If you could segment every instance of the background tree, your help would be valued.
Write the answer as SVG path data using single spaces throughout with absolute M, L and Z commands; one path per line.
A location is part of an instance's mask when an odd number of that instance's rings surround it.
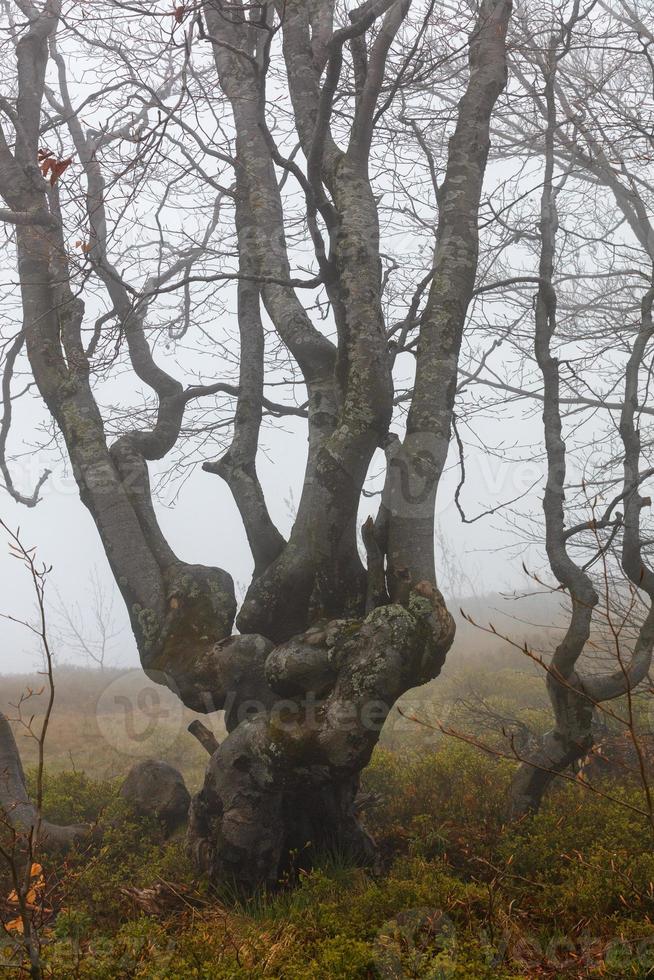
M 113 596 L 107 594 L 97 568 L 93 568 L 89 577 L 89 587 L 83 602 L 68 604 L 58 592 L 55 610 L 59 620 L 56 630 L 59 646 L 69 652 L 81 654 L 89 666 L 95 666 L 102 672 L 110 663 L 110 657 L 121 631 L 114 621 L 114 605 Z
M 628 730 L 634 734 L 631 694 L 649 672 L 654 644 L 654 579 L 642 549 L 641 512 L 651 502 L 641 494 L 641 487 L 652 471 L 642 466 L 639 410 L 648 390 L 640 375 L 645 372 L 652 334 L 653 255 L 646 196 L 638 191 L 639 133 L 632 134 L 637 147 L 621 139 L 615 160 L 615 130 L 604 139 L 607 120 L 595 113 L 594 99 L 585 99 L 591 79 L 575 58 L 570 72 L 559 81 L 557 66 L 570 49 L 576 24 L 582 19 L 578 5 L 560 33 L 552 36 L 544 72 L 545 150 L 545 180 L 541 204 L 539 288 L 536 309 L 535 354 L 543 379 L 543 418 L 548 467 L 544 504 L 547 555 L 554 575 L 571 596 L 570 624 L 548 667 L 548 688 L 555 715 L 555 729 L 546 737 L 536 767 L 522 766 L 513 785 L 516 812 L 536 807 L 555 773 L 586 755 L 592 744 L 591 722 L 595 705 L 627 695 Z M 558 227 L 558 199 L 570 171 L 580 159 L 588 179 L 610 189 L 617 208 L 644 253 L 640 258 L 649 288 L 640 287 L 640 320 L 629 324 L 624 343 L 627 349 L 621 407 L 617 421 L 618 448 L 614 462 L 622 465 L 622 489 L 610 496 L 600 513 L 594 512 L 589 520 L 570 525 L 565 522 L 566 452 L 560 412 L 560 367 L 551 347 L 556 332 L 557 296 L 553 283 Z M 600 597 L 590 569 L 607 550 L 616 546 L 625 577 L 650 599 L 630 649 L 624 650 L 620 620 L 609 615 L 616 665 L 610 674 L 580 672 L 578 663 L 590 639 L 593 613 Z M 616 73 L 605 68 L 603 75 L 592 71 L 592 88 L 601 90 L 611 116 L 617 106 L 611 96 Z M 576 536 L 586 535 L 598 553 L 582 564 L 571 557 L 570 549 Z M 559 156 L 570 161 L 558 180 L 555 176 L 556 143 L 560 143 Z M 602 475 L 605 488 L 610 469 L 605 466 Z M 578 90 L 571 101 L 564 88 Z M 559 122 L 559 105 L 567 126 Z M 625 156 L 635 155 L 634 167 Z M 632 608 L 626 616 L 630 626 Z M 586 91 L 577 89 L 585 81 Z
M 570 617 L 548 665 L 547 685 L 556 724 L 516 773 L 511 806 L 515 816 L 536 808 L 554 777 L 585 757 L 593 743 L 593 714 L 606 712 L 635 737 L 632 694 L 649 673 L 652 651 L 649 498 L 642 488 L 652 476 L 649 389 L 652 285 L 651 134 L 642 124 L 652 92 L 652 67 L 642 9 L 626 4 L 614 12 L 607 5 L 572 3 L 540 11 L 525 6 L 516 18 L 517 43 L 511 64 L 514 82 L 508 106 L 494 119 L 500 152 L 516 170 L 505 182 L 503 206 L 495 211 L 496 287 L 513 313 L 510 329 L 494 343 L 473 378 L 479 392 L 486 386 L 495 406 L 530 402 L 542 409 L 546 475 L 541 526 L 531 508 L 511 514 L 523 541 L 545 542 L 545 557 L 556 586 L 570 599 Z M 621 698 L 624 704 L 611 709 L 607 703 Z

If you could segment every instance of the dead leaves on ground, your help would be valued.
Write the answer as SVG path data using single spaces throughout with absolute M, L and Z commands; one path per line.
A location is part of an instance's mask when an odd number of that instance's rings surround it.
M 141 888 L 133 887 L 121 887 L 121 893 L 131 900 L 136 906 L 147 914 L 155 916 L 161 916 L 176 911 L 194 908 L 196 909 L 208 905 L 207 901 L 196 893 L 193 889 L 181 884 L 173 884 L 161 880 L 150 887 Z

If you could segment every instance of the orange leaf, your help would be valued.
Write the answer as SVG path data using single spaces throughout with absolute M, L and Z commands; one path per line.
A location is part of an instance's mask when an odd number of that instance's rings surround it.
M 51 174 L 50 179 L 51 186 L 53 186 L 59 178 L 72 162 L 72 157 L 61 160 L 58 160 L 51 162 L 50 167 Z

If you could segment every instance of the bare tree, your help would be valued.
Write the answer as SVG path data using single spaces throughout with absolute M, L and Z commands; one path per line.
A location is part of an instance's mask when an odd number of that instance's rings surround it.
M 654 645 L 654 578 L 644 551 L 642 534 L 643 510 L 651 502 L 641 494 L 642 484 L 652 476 L 651 466 L 643 466 L 639 419 L 647 390 L 647 361 L 652 334 L 652 304 L 654 297 L 653 238 L 647 215 L 649 187 L 639 188 L 638 166 L 629 166 L 624 156 L 616 163 L 608 161 L 606 118 L 587 119 L 594 109 L 591 97 L 581 105 L 579 90 L 573 101 L 567 95 L 583 81 L 596 92 L 601 89 L 611 114 L 612 72 L 589 74 L 577 55 L 566 61 L 592 8 L 575 3 L 550 36 L 547 48 L 535 49 L 535 60 L 544 82 L 539 104 L 545 123 L 543 143 L 544 173 L 540 207 L 538 288 L 535 307 L 534 355 L 542 378 L 543 427 L 548 473 L 543 500 L 546 554 L 558 585 L 571 599 L 570 623 L 547 668 L 547 687 L 556 723 L 535 752 L 518 770 L 512 788 L 512 810 L 516 816 L 537 808 L 547 787 L 557 775 L 586 756 L 593 743 L 592 722 L 594 711 L 610 700 L 626 697 L 626 730 L 636 739 L 632 703 L 633 692 L 649 673 Z M 571 175 L 581 173 L 583 181 L 608 189 L 620 216 L 635 238 L 645 282 L 640 288 L 640 315 L 632 328 L 631 316 L 622 326 L 625 351 L 617 394 L 617 445 L 610 455 L 601 454 L 595 477 L 588 474 L 580 489 L 584 496 L 595 496 L 594 479 L 604 504 L 592 499 L 590 519 L 573 519 L 580 506 L 566 503 L 573 491 L 567 473 L 568 452 L 562 412 L 562 359 L 556 352 L 560 296 L 554 281 L 560 228 L 569 216 L 560 203 Z M 645 595 L 644 609 L 632 600 L 622 618 L 613 607 L 607 561 L 617 549 L 623 573 L 633 589 Z M 614 670 L 602 674 L 588 655 L 600 586 Z M 612 470 L 617 466 L 622 470 L 621 484 L 616 491 Z M 603 20 L 591 28 L 606 37 L 607 23 Z M 624 133 L 617 152 L 632 152 Z M 612 307 L 614 315 L 626 315 L 617 302 Z M 599 304 L 590 306 L 591 316 L 599 316 Z M 644 783 L 651 818 L 648 783 Z M 633 243 L 627 242 L 632 254 L 638 254 Z M 636 633 L 625 645 L 629 629 Z
M 108 665 L 110 654 L 121 631 L 114 621 L 114 608 L 113 597 L 107 593 L 97 568 L 93 568 L 89 578 L 89 584 L 84 605 L 79 602 L 69 603 L 57 592 L 56 610 L 59 622 L 57 629 L 60 647 L 69 653 L 74 652 L 84 657 L 88 663 L 102 670 Z
M 16 70 L 0 103 L 0 190 L 18 264 L 22 315 L 5 362 L 5 392 L 24 344 L 32 377 L 53 420 L 125 601 L 144 668 L 198 711 L 225 709 L 229 736 L 210 759 L 203 788 L 191 805 L 190 840 L 199 865 L 216 881 L 231 877 L 244 888 L 276 883 L 294 854 L 308 864 L 314 852 L 334 847 L 358 860 L 371 858 L 371 842 L 356 820 L 352 800 L 384 719 L 398 695 L 438 675 L 454 635 L 453 623 L 435 581 L 434 501 L 447 456 L 462 334 L 477 272 L 479 208 L 488 153 L 490 115 L 505 84 L 509 0 L 484 0 L 471 18 L 466 6 L 451 10 L 443 23 L 432 3 L 411 6 L 409 0 L 371 0 L 345 14 L 330 1 L 242 4 L 212 0 L 162 16 L 144 4 L 106 4 L 107 20 L 91 26 L 77 10 L 64 15 L 59 0 L 6 4 L 7 45 L 13 45 Z M 227 481 L 243 519 L 255 570 L 232 635 L 236 604 L 231 576 L 220 568 L 186 564 L 175 555 L 157 523 L 147 465 L 184 446 L 186 412 L 195 412 L 195 438 L 226 424 L 196 404 L 219 397 L 236 399 L 230 443 L 204 467 Z M 418 277 L 403 316 L 389 321 L 403 295 L 393 298 L 380 235 L 380 195 L 393 191 L 384 142 L 398 122 L 432 177 L 438 223 L 415 211 L 415 222 L 430 234 L 434 261 Z M 240 349 L 237 384 L 214 378 L 185 386 L 156 348 L 158 316 L 172 337 L 185 337 L 210 287 L 235 281 Z M 264 414 L 306 418 L 308 453 L 303 489 L 288 541 L 272 521 L 255 465 Z M 103 410 L 97 391 L 114 369 L 129 368 L 148 394 L 142 416 Z M 379 447 L 388 457 L 379 517 L 364 526 L 367 569 L 358 555 L 357 516 L 367 473 Z M 150 189 L 156 194 L 152 239 L 124 246 L 133 263 L 119 261 L 121 220 Z M 273 402 L 265 396 L 267 347 L 307 391 L 300 404 Z M 80 40 L 107 75 L 103 88 L 88 95 L 70 80 L 70 46 Z M 442 180 L 423 129 L 439 74 L 444 89 Z M 185 180 L 200 196 L 170 245 L 164 228 L 164 208 Z M 398 382 L 409 408 L 400 434 L 390 434 Z M 409 396 L 399 368 L 408 355 L 416 360 Z M 120 37 L 136 29 L 141 43 L 126 50 Z M 76 257 L 67 244 L 72 227 L 79 234 Z
M 654 75 L 650 49 L 651 2 L 645 1 L 618 5 L 563 0 L 547 8 L 526 3 L 515 14 L 509 60 L 512 83 L 492 121 L 496 156 L 506 164 L 496 192 L 485 203 L 484 219 L 490 238 L 482 255 L 467 334 L 478 346 L 459 372 L 459 391 L 475 393 L 457 433 L 461 480 L 455 496 L 458 504 L 466 481 L 466 433 L 479 444 L 474 418 L 490 414 L 520 421 L 542 411 L 544 447 L 527 445 L 528 459 L 544 462 L 543 522 L 531 507 L 518 504 L 530 491 L 513 497 L 504 508 L 486 505 L 480 517 L 504 511 L 508 531 L 523 551 L 527 543 L 554 575 L 553 590 L 565 593 L 571 604 L 567 629 L 547 665 L 547 684 L 555 724 L 534 750 L 508 753 L 523 760 L 512 788 L 512 811 L 517 817 L 539 806 L 544 793 L 558 775 L 571 776 L 593 744 L 593 717 L 609 717 L 631 737 L 641 776 L 647 776 L 634 718 L 634 697 L 652 695 L 639 687 L 649 674 L 652 652 L 651 522 L 646 484 L 652 479 L 651 320 L 654 249 L 651 127 L 647 126 Z M 644 814 L 652 819 L 648 779 L 643 777 Z M 506 438 L 495 453 L 515 463 L 521 452 L 509 453 Z

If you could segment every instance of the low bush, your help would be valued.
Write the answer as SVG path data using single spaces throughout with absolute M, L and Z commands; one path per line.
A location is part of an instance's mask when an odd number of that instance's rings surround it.
M 411 977 L 504 980 L 535 977 L 654 977 L 654 859 L 651 855 L 651 828 L 639 812 L 637 791 L 605 785 L 610 800 L 565 783 L 553 793 L 540 814 L 514 827 L 503 826 L 502 815 L 511 767 L 462 743 L 442 739 L 432 751 L 400 755 L 380 747 L 365 775 L 362 791 L 367 825 L 383 846 L 380 867 L 364 870 L 345 866 L 332 857 L 301 877 L 294 888 L 239 905 L 212 894 L 197 880 L 185 854 L 183 835 L 167 842 L 158 827 L 135 816 L 120 798 L 114 782 L 95 782 L 80 773 L 60 773 L 46 781 L 46 808 L 52 820 L 102 820 L 102 839 L 69 857 L 64 867 L 46 867 L 53 912 L 42 929 L 46 967 L 51 977 L 102 980 L 149 978 L 218 980 L 273 977 L 303 980 Z

